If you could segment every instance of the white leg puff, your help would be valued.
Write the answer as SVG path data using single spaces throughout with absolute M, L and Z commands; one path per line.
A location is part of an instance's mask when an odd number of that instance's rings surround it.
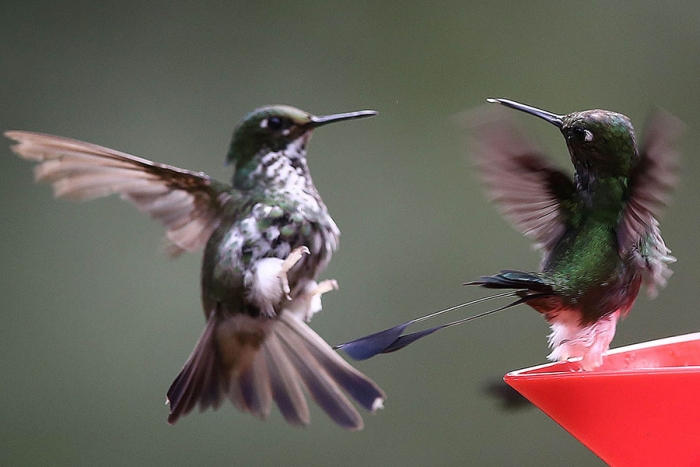
M 615 334 L 617 322 L 620 316 L 619 310 L 600 319 L 595 323 L 585 326 L 580 325 L 574 313 L 565 311 L 559 313 L 557 317 L 551 321 L 552 332 L 549 336 L 549 345 L 553 349 L 548 359 L 555 361 L 562 361 L 572 359 L 580 359 L 583 370 L 590 370 L 602 365 L 603 357 L 608 350 L 611 342 Z
M 275 315 L 275 307 L 284 300 L 291 300 L 290 294 L 290 288 L 288 280 L 287 273 L 304 255 L 310 253 L 306 246 L 297 248 L 291 252 L 287 258 L 283 260 L 279 258 L 265 258 L 256 262 L 254 267 L 245 277 L 245 285 L 248 289 L 248 299 L 259 307 L 261 311 L 271 317 Z

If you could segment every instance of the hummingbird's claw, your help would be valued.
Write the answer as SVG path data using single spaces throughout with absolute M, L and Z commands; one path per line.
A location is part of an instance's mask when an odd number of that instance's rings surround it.
M 293 299 L 289 295 L 291 291 L 288 280 L 287 273 L 305 254 L 310 254 L 310 250 L 304 245 L 293 250 L 283 262 L 279 273 L 279 277 L 282 285 L 283 292 L 288 301 Z
M 317 295 L 319 296 L 325 293 L 335 290 L 339 288 L 338 282 L 334 279 L 329 280 L 325 280 L 321 282 L 317 286 L 317 288 L 313 291 L 312 295 Z
M 308 323 L 315 314 L 322 309 L 321 296 L 326 293 L 335 290 L 339 288 L 337 281 L 333 279 L 321 281 L 313 288 L 302 293 L 303 300 L 306 304 L 303 316 L 304 321 Z M 297 297 L 298 300 L 301 297 Z
M 284 306 L 285 310 L 296 316 L 305 322 L 309 322 L 316 313 L 322 309 L 321 296 L 327 292 L 338 289 L 338 284 L 336 280 L 325 280 L 319 283 L 312 281 L 308 282 L 300 292 L 289 303 Z

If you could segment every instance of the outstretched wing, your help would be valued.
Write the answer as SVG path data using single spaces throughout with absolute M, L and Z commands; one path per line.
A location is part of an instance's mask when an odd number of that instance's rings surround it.
M 670 200 L 670 195 L 678 180 L 679 156 L 676 146 L 684 126 L 679 120 L 666 112 L 658 110 L 650 116 L 644 131 L 639 163 L 630 179 L 630 194 L 618 228 L 618 240 L 621 256 L 626 257 L 630 252 L 634 252 L 646 272 L 646 281 L 653 295 L 655 285 L 664 285 L 667 277 L 672 273 L 666 264 L 675 261 L 660 235 L 657 218 Z
M 231 196 L 228 187 L 211 179 L 204 173 L 197 173 L 140 158 L 100 146 L 67 138 L 37 133 L 20 131 L 9 131 L 4 134 L 18 143 L 11 147 L 20 157 L 40 163 L 35 168 L 36 180 L 52 184 L 56 196 L 74 200 L 86 200 L 117 193 L 163 223 L 167 230 L 167 236 L 172 243 L 169 253 L 176 255 L 184 251 L 193 251 L 204 245 L 219 222 L 219 215 L 223 205 Z
M 497 109 L 477 113 L 469 117 L 474 122 L 468 125 L 474 157 L 489 195 L 497 204 L 505 217 L 522 233 L 536 240 L 538 246 L 546 251 L 550 250 L 566 229 L 569 216 L 575 207 L 576 199 L 576 190 L 571 177 L 549 164 L 538 149 L 523 136 L 511 119 L 501 114 Z

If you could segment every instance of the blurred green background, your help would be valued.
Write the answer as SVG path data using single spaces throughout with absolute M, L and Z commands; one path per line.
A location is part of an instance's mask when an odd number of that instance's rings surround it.
M 661 225 L 666 241 L 679 259 L 669 285 L 654 302 L 642 295 L 612 344 L 616 346 L 697 330 L 700 193 L 699 127 L 700 5 L 696 2 L 388 2 L 62 2 L 28 0 L 4 3 L 0 23 L 0 129 L 26 129 L 74 137 L 229 180 L 230 171 L 222 165 L 233 126 L 251 109 L 265 104 L 288 103 L 318 114 L 373 108 L 380 116 L 318 130 L 310 147 L 309 161 L 314 179 L 342 232 L 341 248 L 323 277 L 339 279 L 341 290 L 326 295 L 313 327 L 333 344 L 482 295 L 460 283 L 503 268 L 534 269 L 540 260 L 528 240 L 507 225 L 483 195 L 451 116 L 491 97 L 513 98 L 559 113 L 599 107 L 626 113 L 640 129 L 652 105 L 661 105 L 688 123 L 682 183 Z M 229 404 L 218 411 L 190 415 L 173 427 L 166 425 L 165 392 L 189 354 L 203 326 L 198 290 L 199 254 L 171 260 L 160 252 L 163 228 L 116 198 L 76 205 L 52 199 L 49 187 L 33 185 L 31 166 L 5 148 L 0 159 L 2 324 L 0 333 L 0 465 L 238 465 L 247 466 L 564 465 L 601 466 L 602 462 L 537 409 L 506 413 L 482 388 L 508 371 L 545 362 L 547 325 L 539 315 L 524 306 L 431 337 L 405 350 L 356 365 L 387 391 L 386 410 L 367 418 L 363 432 L 344 432 L 313 407 L 311 427 L 297 430 L 285 424 L 276 409 L 266 423 L 240 413 Z M 539 120 L 516 116 L 564 167 L 569 159 L 558 131 Z

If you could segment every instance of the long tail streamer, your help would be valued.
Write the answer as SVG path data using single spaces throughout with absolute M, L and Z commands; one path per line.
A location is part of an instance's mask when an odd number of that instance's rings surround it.
M 453 311 L 464 307 L 499 298 L 517 296 L 520 290 L 516 290 L 481 298 L 435 312 L 429 314 L 381 331 L 335 346 L 334 349 L 342 349 L 352 358 L 356 360 L 365 360 L 381 353 L 389 353 L 399 350 L 416 341 L 439 330 L 461 324 L 501 311 L 547 294 L 536 294 L 528 295 L 506 305 L 471 316 L 427 329 L 403 335 L 404 330 L 411 325 L 439 315 Z

